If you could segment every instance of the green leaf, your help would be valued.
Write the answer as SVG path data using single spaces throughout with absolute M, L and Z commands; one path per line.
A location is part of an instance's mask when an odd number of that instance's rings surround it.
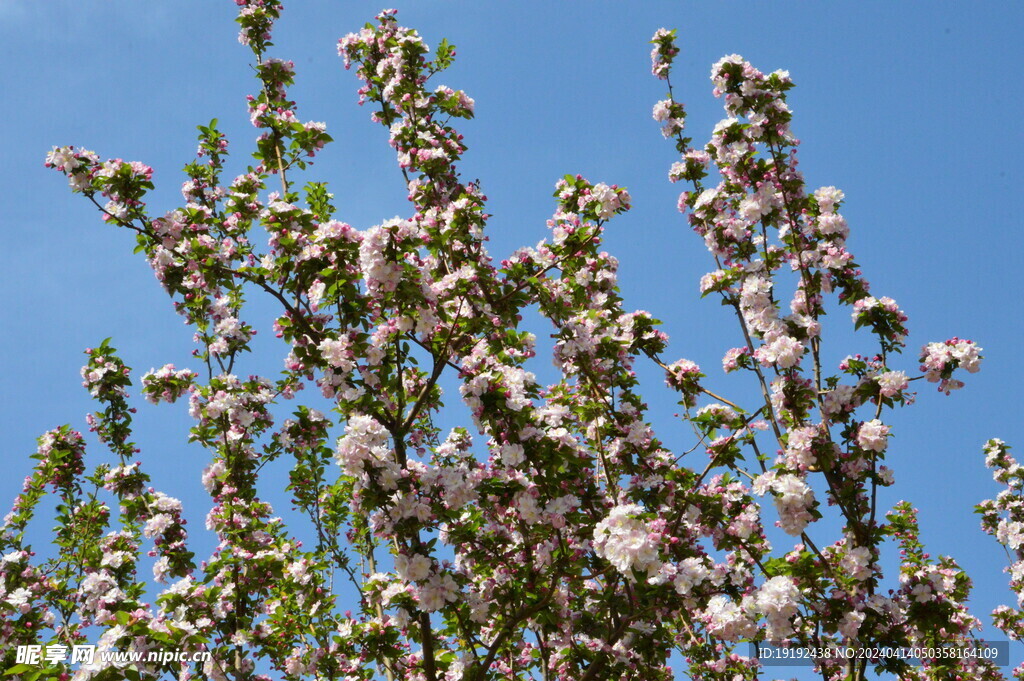
M 17 674 L 21 674 L 36 668 L 32 666 L 27 664 L 18 664 L 4 672 L 4 675 L 8 676 Z

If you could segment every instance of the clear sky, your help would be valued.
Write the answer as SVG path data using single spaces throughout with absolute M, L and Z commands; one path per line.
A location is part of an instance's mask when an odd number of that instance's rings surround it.
M 735 394 L 737 382 L 717 371 L 723 350 L 737 344 L 735 323 L 716 302 L 700 301 L 696 282 L 713 266 L 702 244 L 675 209 L 678 190 L 665 177 L 675 154 L 651 118 L 651 105 L 665 94 L 663 84 L 649 75 L 649 37 L 659 27 L 679 28 L 681 53 L 674 74 L 678 97 L 687 104 L 689 133 L 701 145 L 723 113 L 707 78 L 712 62 L 737 52 L 763 70 L 788 69 L 798 86 L 789 96 L 809 186 L 834 185 L 845 191 L 851 248 L 879 295 L 893 296 L 910 316 L 909 352 L 900 368 L 916 370 L 916 348 L 955 335 L 977 339 L 987 359 L 965 389 L 946 398 L 920 382 L 919 403 L 892 418 L 895 436 L 888 456 L 898 481 L 886 502 L 910 498 L 921 510 L 923 537 L 933 554 L 952 554 L 975 580 L 974 612 L 986 621 L 993 606 L 1010 600 L 1000 547 L 980 532 L 973 505 L 998 491 L 983 463 L 981 444 L 999 436 L 1024 453 L 1021 274 L 1022 127 L 1012 118 L 1024 109 L 1021 73 L 1024 6 L 1019 3 L 883 2 L 582 3 L 521 1 L 513 3 L 418 0 L 398 3 L 400 23 L 418 28 L 432 46 L 445 36 L 458 47 L 458 62 L 442 81 L 475 97 L 477 118 L 461 126 L 469 147 L 462 174 L 482 180 L 492 214 L 491 252 L 496 258 L 545 237 L 554 180 L 568 172 L 630 188 L 635 209 L 611 223 L 605 247 L 621 260 L 620 281 L 628 307 L 652 311 L 673 339 L 667 359 L 687 357 L 706 367 L 716 391 Z M 78 376 L 84 349 L 111 335 L 126 361 L 140 371 L 169 362 L 188 366 L 192 333 L 181 324 L 128 234 L 103 225 L 85 199 L 70 195 L 61 176 L 41 166 L 51 145 L 76 144 L 109 156 L 142 161 L 157 169 L 150 208 L 161 213 L 179 203 L 180 169 L 194 152 L 195 125 L 219 118 L 237 154 L 247 154 L 253 135 L 243 97 L 255 89 L 246 49 L 237 44 L 231 1 L 0 0 L 2 176 L 9 202 L 0 219 L 7 245 L 0 253 L 3 375 L 0 408 L 3 461 L 0 502 L 6 508 L 29 469 L 35 436 L 62 422 L 84 428 L 83 415 L 92 408 Z M 300 118 L 326 121 L 334 139 L 308 179 L 329 180 L 340 219 L 362 229 L 409 210 L 386 135 L 356 104 L 357 81 L 336 55 L 336 40 L 371 19 L 380 6 L 362 1 L 292 0 L 279 23 L 272 55 L 295 61 Z M 209 505 L 197 477 L 207 455 L 185 442 L 190 420 L 181 408 L 140 405 L 138 437 L 142 461 L 160 489 L 184 500 L 196 532 Z M 645 373 L 659 436 L 683 448 L 688 439 L 656 371 Z M 830 321 L 832 358 L 873 350 L 865 337 L 849 340 L 846 307 Z M 274 375 L 285 352 L 264 330 L 258 347 L 270 350 L 270 362 L 251 369 Z

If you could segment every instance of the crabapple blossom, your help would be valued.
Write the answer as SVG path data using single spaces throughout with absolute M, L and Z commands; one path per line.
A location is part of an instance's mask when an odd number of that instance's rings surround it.
M 725 641 L 736 641 L 753 636 L 756 626 L 740 605 L 733 602 L 725 596 L 719 595 L 711 598 L 702 614 L 702 618 L 708 626 L 708 630 L 712 635 Z
M 884 452 L 888 445 L 888 438 L 891 427 L 884 425 L 879 419 L 873 419 L 861 424 L 858 430 L 857 437 L 857 443 L 862 449 L 877 452 Z
M 962 388 L 964 383 L 957 379 L 952 378 L 953 371 L 958 368 L 962 368 L 970 373 L 975 373 L 980 370 L 981 353 L 982 349 L 969 340 L 963 340 L 955 337 L 942 343 L 930 343 L 922 349 L 920 358 L 921 366 L 921 371 L 925 372 L 925 378 L 930 382 L 939 383 L 938 390 L 944 392 L 948 395 L 951 391 Z
M 979 626 L 966 609 L 970 582 L 952 559 L 925 553 L 911 504 L 881 509 L 876 487 L 894 484 L 894 472 L 880 464 L 890 444 L 883 411 L 911 405 L 910 374 L 896 365 L 910 328 L 895 300 L 873 294 L 846 241 L 857 227 L 841 213 L 847 197 L 838 187 L 809 188 L 799 167 L 788 71 L 766 73 L 734 54 L 712 67 L 712 89 L 725 112 L 699 149 L 685 136 L 687 108 L 672 95 L 676 32 L 660 28 L 652 38 L 651 71 L 668 88 L 651 113 L 676 150 L 667 178 L 687 184 L 676 204 L 712 259 L 698 289 L 727 308 L 738 337 L 722 354 L 722 369 L 752 387 L 724 395 L 692 360 L 667 360 L 670 340 L 653 313 L 628 308 L 604 234 L 632 207 L 632 194 L 609 179 L 570 174 L 556 180 L 545 239 L 500 258 L 488 253 L 490 211 L 482 183 L 460 174 L 469 143 L 457 126 L 478 112 L 470 94 L 432 80 L 451 66 L 458 50 L 444 39 L 433 47 L 389 10 L 337 42 L 341 64 L 356 74 L 358 101 L 385 131 L 408 204 L 401 214 L 357 229 L 344 222 L 314 163 L 331 139 L 324 122 L 303 120 L 290 94 L 296 64 L 271 54 L 279 0 L 236 0 L 239 42 L 251 51 L 257 84 L 245 103 L 255 138 L 251 166 L 232 180 L 223 176 L 233 148 L 214 122 L 199 127 L 198 148 L 181 185 L 181 206 L 153 214 L 145 202 L 154 185 L 152 168 L 69 146 L 53 147 L 44 162 L 99 208 L 103 221 L 128 231 L 194 335 L 197 372 L 168 364 L 143 374 L 141 395 L 154 404 L 187 398 L 194 452 L 201 449 L 210 555 L 195 562 L 183 503 L 150 485 L 146 448 L 133 442 L 132 373 L 107 341 L 89 350 L 82 383 L 101 407 L 86 420 L 108 459 L 87 470 L 85 437 L 65 425 L 41 436 L 30 473 L 0 532 L 0 636 L 5 651 L 48 637 L 73 644 L 95 633 L 102 650 L 205 649 L 208 661 L 139 667 L 138 677 L 425 681 L 671 679 L 670 652 L 680 652 L 693 679 L 759 679 L 760 663 L 744 655 L 746 643 L 787 638 L 796 645 L 820 647 L 855 640 L 868 646 L 953 645 Z M 1024 552 L 1023 473 L 1001 441 L 991 441 L 986 459 L 1006 491 L 980 507 L 984 528 L 1012 552 Z M 946 392 L 962 386 L 953 371 L 977 372 L 982 352 L 971 340 L 926 344 L 919 358 L 922 376 Z M 658 367 L 695 435 L 693 447 L 675 448 L 640 393 L 646 366 Z M 277 306 L 266 328 L 281 342 L 274 377 L 246 373 L 257 332 L 256 295 Z M 875 345 L 861 356 L 833 348 L 821 320 L 838 306 L 849 305 L 857 339 Z M 36 557 L 25 539 L 31 520 L 56 506 L 55 557 Z M 129 673 L 99 662 L 76 669 L 57 662 L 36 676 L 83 680 Z M 868 661 L 817 664 L 826 681 L 868 678 Z M 988 660 L 951 661 L 958 678 L 1000 679 Z M 1024 614 L 1005 606 L 995 613 L 998 626 L 1024 637 Z M 288 492 L 287 522 L 261 494 L 270 486 Z M 1010 565 L 1011 587 L 1024 603 L 1024 560 Z M 926 671 L 882 661 L 873 670 L 916 678 Z M 785 538 L 764 527 L 769 494 Z M 899 575 L 884 575 L 879 566 L 901 551 Z M 440 426 L 462 407 L 469 427 Z M 553 363 L 553 375 L 534 369 L 541 359 Z M 836 371 L 823 361 L 845 356 Z
M 899 392 L 907 389 L 909 385 L 909 380 L 905 372 L 901 371 L 888 371 L 876 376 L 875 380 L 878 384 L 880 388 L 880 394 L 885 397 L 892 397 L 898 394 Z
M 755 610 L 766 617 L 767 621 L 766 637 L 770 640 L 775 641 L 786 638 L 793 633 L 791 620 L 797 612 L 801 596 L 800 591 L 792 578 L 785 576 L 777 576 L 770 579 L 759 588 L 755 597 Z
M 596 554 L 605 558 L 621 572 L 629 581 L 633 579 L 632 570 L 655 572 L 659 566 L 657 542 L 652 538 L 651 528 L 640 516 L 644 511 L 636 503 L 612 508 L 607 517 L 599 522 L 594 528 L 594 545 Z

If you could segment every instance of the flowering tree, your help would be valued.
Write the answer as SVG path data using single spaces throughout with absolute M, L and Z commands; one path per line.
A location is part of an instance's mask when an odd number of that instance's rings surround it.
M 748 642 L 791 640 L 811 648 L 964 645 L 981 625 L 965 608 L 971 582 L 950 557 L 931 558 L 920 545 L 914 507 L 879 508 L 877 490 L 895 482 L 884 462 L 890 434 L 885 412 L 912 403 L 911 382 L 924 379 L 948 394 L 980 367 L 980 347 L 957 337 L 922 348 L 917 376 L 895 367 L 905 344 L 907 317 L 892 298 L 874 297 L 848 249 L 840 189 L 807 190 L 797 167 L 786 72 L 762 73 L 734 54 L 714 64 L 711 80 L 728 113 L 702 149 L 683 136 L 685 109 L 671 94 L 674 31 L 659 30 L 653 38 L 653 73 L 670 87 L 653 112 L 681 156 L 668 177 L 690 184 L 678 203 L 715 260 L 700 289 L 736 312 L 739 344 L 724 354 L 723 369 L 748 375 L 758 397 L 744 405 L 703 388 L 700 366 L 668 357 L 668 339 L 648 312 L 627 312 L 616 286 L 616 260 L 600 248 L 606 223 L 631 207 L 626 189 L 569 175 L 556 183 L 550 239 L 494 263 L 485 247 L 486 199 L 479 184 L 462 181 L 456 165 L 467 149 L 453 122 L 474 116 L 467 93 L 430 83 L 454 61 L 455 49 L 443 40 L 433 52 L 389 10 L 337 47 L 375 121 L 388 128 L 412 212 L 361 231 L 337 220 L 326 182 L 295 183 L 330 138 L 323 123 L 301 121 L 288 93 L 294 65 L 268 55 L 278 0 L 238 0 L 241 43 L 252 49 L 260 89 L 248 99 L 257 163 L 228 183 L 222 180 L 229 144 L 214 122 L 200 128 L 198 159 L 186 167 L 183 206 L 155 218 L 143 200 L 152 187 L 151 168 L 72 147 L 55 148 L 45 160 L 116 227 L 130 230 L 179 312 L 195 330 L 197 371 L 166 366 L 141 376 L 142 393 L 152 403 L 188 399 L 193 439 L 211 454 L 201 479 L 213 502 L 205 524 L 219 539 L 215 553 L 197 566 L 178 501 L 151 488 L 132 437 L 131 373 L 107 341 L 89 350 L 83 381 L 100 406 L 88 423 L 113 458 L 87 472 L 84 437 L 66 425 L 42 435 L 35 469 L 4 522 L 0 622 L 7 674 L 16 679 L 373 679 L 420 681 L 674 679 L 669 654 L 678 650 L 692 679 L 756 679 L 763 671 Z M 991 660 L 967 657 L 818 659 L 821 679 L 864 679 L 872 671 L 906 679 L 1003 678 Z M 649 424 L 634 369 L 642 361 L 660 365 L 709 459 L 699 464 L 662 446 Z M 94 640 L 104 650 L 202 649 L 213 653 L 204 662 L 15 663 L 14 648 L 42 642 L 70 646 Z M 1003 443 L 991 441 L 987 458 L 1009 491 L 980 507 L 986 528 L 1019 556 L 1024 540 L 1020 472 Z M 245 300 L 255 292 L 281 305 L 273 331 L 288 346 L 281 377 L 237 376 L 257 329 L 245 320 Z M 848 356 L 833 374 L 822 361 L 822 316 L 834 305 L 847 305 L 870 350 Z M 281 458 L 294 462 L 287 489 L 309 528 L 287 527 L 258 492 L 264 465 Z M 544 387 L 528 369 L 537 338 L 520 325 L 535 310 L 550 323 L 559 380 Z M 25 532 L 45 494 L 58 496 L 55 557 L 36 561 Z M 444 374 L 454 375 L 475 428 L 439 429 Z M 307 405 L 278 410 L 314 387 L 332 405 L 329 414 Z M 1024 614 L 1005 607 L 995 623 L 1014 638 L 1024 631 Z M 900 574 L 883 575 L 880 556 L 900 550 Z M 773 515 L 788 541 L 774 547 L 768 537 Z M 140 573 L 143 551 L 151 558 L 155 590 Z M 1012 568 L 1013 590 L 1024 589 L 1024 561 Z

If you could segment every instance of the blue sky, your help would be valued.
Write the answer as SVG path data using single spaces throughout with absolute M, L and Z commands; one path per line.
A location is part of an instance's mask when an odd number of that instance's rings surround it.
M 851 247 L 878 295 L 892 295 L 910 316 L 909 354 L 901 368 L 916 369 L 916 347 L 956 335 L 975 339 L 985 348 L 983 370 L 950 398 L 922 386 L 917 404 L 891 418 L 896 436 L 888 457 L 898 480 L 888 503 L 910 498 L 921 510 L 923 537 L 933 554 L 951 553 L 975 579 L 975 613 L 987 621 L 987 611 L 1009 599 L 1000 549 L 979 531 L 973 505 L 998 491 L 982 463 L 981 443 L 999 436 L 1024 453 L 1021 294 L 1021 128 L 1014 118 L 1024 107 L 1020 71 L 1024 7 L 1017 3 L 641 3 L 469 2 L 398 2 L 400 23 L 418 28 L 432 46 L 445 36 L 458 47 L 458 61 L 442 81 L 475 97 L 478 118 L 461 126 L 470 149 L 462 166 L 464 177 L 481 179 L 491 203 L 491 252 L 496 258 L 545 237 L 554 180 L 567 172 L 629 187 L 635 209 L 611 223 L 605 247 L 621 260 L 620 282 L 628 307 L 652 311 L 673 339 L 667 358 L 688 357 L 706 367 L 718 392 L 743 395 L 738 383 L 717 370 L 723 350 L 737 344 L 734 322 L 716 303 L 699 300 L 697 281 L 711 266 L 708 254 L 674 207 L 679 189 L 665 179 L 674 155 L 649 114 L 664 85 L 649 75 L 648 39 L 657 27 L 679 28 L 681 53 L 674 74 L 678 97 L 687 104 L 689 133 L 701 144 L 722 114 L 708 83 L 709 66 L 724 54 L 739 53 L 763 70 L 788 69 L 798 86 L 789 97 L 808 185 L 836 185 L 846 192 Z M 51 145 L 74 144 L 155 167 L 157 188 L 149 204 L 156 213 L 179 204 L 180 169 L 194 152 L 195 125 L 219 117 L 242 167 L 253 135 L 243 97 L 255 89 L 245 49 L 235 42 L 234 2 L 186 0 L 169 3 L 0 0 L 4 149 L 0 173 L 9 198 L 0 225 L 8 243 L 0 254 L 3 376 L 0 416 L 5 473 L 0 483 L 3 506 L 17 493 L 38 434 L 66 421 L 84 429 L 83 415 L 92 408 L 78 376 L 84 349 L 109 336 L 137 371 L 171 362 L 186 367 L 192 340 L 128 236 L 102 224 L 87 201 L 69 194 L 60 176 L 41 167 Z M 279 25 L 273 55 L 295 61 L 300 117 L 326 121 L 334 139 L 309 178 L 329 180 L 342 219 L 361 229 L 409 211 L 386 135 L 355 103 L 356 80 L 335 54 L 336 40 L 371 19 L 380 6 L 362 1 L 292 0 Z M 182 408 L 140 406 L 138 436 L 144 465 L 162 490 L 185 501 L 198 531 L 207 501 L 197 478 L 206 454 L 185 442 L 189 419 Z M 682 447 L 688 439 L 656 371 L 644 373 L 659 435 Z M 846 309 L 838 311 L 825 333 L 833 358 L 872 350 L 865 338 L 849 336 Z M 272 359 L 252 369 L 276 374 L 284 352 L 265 330 L 259 340 Z

